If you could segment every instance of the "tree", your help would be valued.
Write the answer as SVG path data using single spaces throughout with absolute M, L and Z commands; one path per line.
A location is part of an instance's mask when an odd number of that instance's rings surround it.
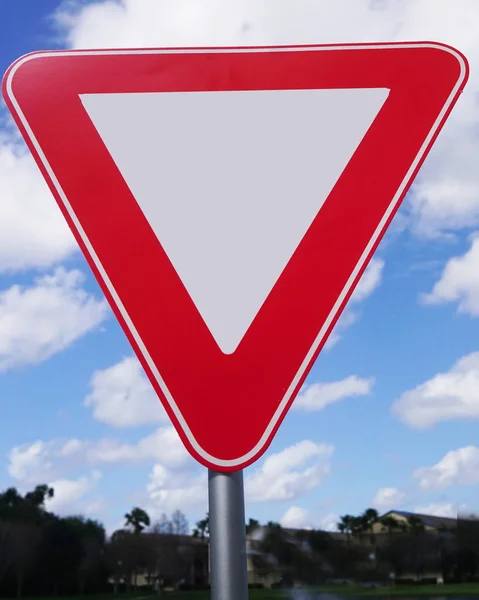
M 118 589 L 118 584 L 122 578 L 125 582 L 128 590 L 130 589 L 134 573 L 138 565 L 138 558 L 134 552 L 137 540 L 143 537 L 130 531 L 121 529 L 114 532 L 107 547 L 106 554 L 107 563 L 113 575 L 114 583 L 114 592 L 117 593 Z
M 207 514 L 205 518 L 201 520 L 196 523 L 196 527 L 193 531 L 193 537 L 198 537 L 202 539 L 206 538 L 204 537 L 209 537 L 209 514 Z
M 108 575 L 104 563 L 105 533 L 102 525 L 95 521 L 81 517 L 60 518 L 48 511 L 46 507 L 48 500 L 54 497 L 54 489 L 42 483 L 23 495 L 15 488 L 10 488 L 0 493 L 0 581 L 4 594 L 15 588 L 18 596 L 22 596 L 27 581 L 29 593 L 43 595 L 47 586 L 55 593 L 62 589 L 70 591 L 76 584 L 82 593 L 87 583 L 95 581 L 105 586 Z
M 318 557 L 314 557 L 307 532 L 297 532 L 294 534 L 283 529 L 280 524 L 273 522 L 268 522 L 265 528 L 265 533 L 263 539 L 259 542 L 259 547 L 262 552 L 275 558 L 280 570 L 283 583 L 288 586 L 292 584 L 295 579 L 311 584 L 317 583 L 321 577 L 321 569 L 316 561 Z
M 130 512 L 125 514 L 126 526 L 132 526 L 134 533 L 138 534 L 142 532 L 145 528 L 150 526 L 150 517 L 146 511 L 138 507 L 134 507 Z
M 423 532 L 425 531 L 425 527 L 424 523 L 421 518 L 418 517 L 414 515 L 411 515 L 407 517 L 407 526 L 411 532 L 418 534 Z
M 38 485 L 33 491 L 27 492 L 24 497 L 14 488 L 9 488 L 0 494 L 0 521 L 2 525 L 3 544 L 8 543 L 8 548 L 4 549 L 4 555 L 0 561 L 4 573 L 9 566 L 15 575 L 17 592 L 18 597 L 22 595 L 25 578 L 35 561 L 43 526 L 50 515 L 45 510 L 44 505 L 47 497 L 53 497 L 53 489 L 46 485 Z
M 80 542 L 82 552 L 77 571 L 77 576 L 79 592 L 83 595 L 85 591 L 86 585 L 98 576 L 103 565 L 103 560 L 105 545 L 106 535 L 104 527 L 97 521 L 79 516 L 66 518 L 66 520 L 73 529 Z
M 348 514 L 340 517 L 340 521 L 337 525 L 340 532 L 346 534 L 348 544 L 350 544 L 351 534 L 352 536 L 355 526 L 355 517 L 352 516 Z
M 247 524 L 246 525 L 246 533 L 249 534 L 251 533 L 260 526 L 260 524 L 257 520 L 250 518 Z
M 369 541 L 372 547 L 372 555 L 369 555 L 373 562 L 374 567 L 376 570 L 378 565 L 377 556 L 377 552 L 376 537 L 374 534 L 374 526 L 379 520 L 379 515 L 377 510 L 372 508 L 368 508 L 362 514 L 359 519 L 361 526 L 363 532 L 369 532 Z
M 15 488 L 8 488 L 7 490 L 0 494 L 0 520 L 10 520 L 17 513 L 20 506 L 23 501 L 22 497 Z
M 176 510 L 171 516 L 172 530 L 173 535 L 188 535 L 189 531 L 189 525 L 187 520 L 184 514 L 180 510 Z
M 13 560 L 12 545 L 13 544 L 12 537 L 12 523 L 8 522 L 0 521 L 0 590 L 5 574 L 12 565 Z
M 24 497 L 14 488 L 9 488 L 4 492 L 0 494 L 0 520 L 5 521 L 11 521 L 35 523 L 40 526 L 47 514 L 45 510 L 44 505 L 46 498 L 52 498 L 54 493 L 53 489 L 45 485 L 36 486 L 33 491 L 26 493 Z
M 141 536 L 147 545 L 145 556 L 147 557 L 146 568 L 151 580 L 152 575 L 153 576 L 173 584 L 189 575 L 197 557 L 201 555 L 199 551 L 197 556 L 196 546 L 177 533 L 165 533 L 160 523 L 156 523 L 148 534 Z M 179 518 L 179 523 L 183 520 Z M 205 550 L 204 545 L 201 549 Z
M 160 518 L 155 524 L 153 529 L 158 533 L 167 534 L 173 534 L 173 525 L 171 521 L 165 513 L 163 513 Z
M 374 526 L 379 520 L 379 515 L 377 510 L 372 508 L 367 508 L 363 513 L 360 518 L 361 518 L 362 524 L 365 530 L 369 531 L 371 536 L 373 536 L 373 530 Z
M 15 573 L 17 590 L 16 594 L 19 599 L 22 595 L 25 578 L 37 552 L 41 536 L 41 530 L 34 524 L 17 522 L 12 524 L 11 534 L 11 539 L 12 565 Z
M 52 517 L 44 528 L 41 549 L 41 571 L 53 594 L 57 595 L 61 589 L 73 587 L 78 582 L 78 572 L 83 556 L 83 550 L 77 524 L 73 519 Z
M 386 516 L 380 519 L 380 523 L 386 528 L 390 537 L 392 536 L 393 531 L 400 529 L 400 525 L 399 521 L 395 518 L 391 516 Z
M 25 501 L 29 503 L 38 508 L 44 508 L 46 500 L 54 498 L 54 489 L 45 484 L 37 485 L 33 491 L 29 492 L 25 495 Z

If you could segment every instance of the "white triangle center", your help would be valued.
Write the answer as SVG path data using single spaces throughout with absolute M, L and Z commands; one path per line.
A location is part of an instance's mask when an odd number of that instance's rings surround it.
M 387 98 L 388 88 L 367 89 L 161 93 L 82 94 L 80 98 L 90 118 L 221 350 L 229 355 L 235 350 Z

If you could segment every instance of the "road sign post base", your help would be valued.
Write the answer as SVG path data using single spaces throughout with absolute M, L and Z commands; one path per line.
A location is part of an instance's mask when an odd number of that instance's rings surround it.
M 210 551 L 210 568 L 211 600 L 247 600 L 248 594 L 244 492 L 243 479 L 243 471 L 224 473 L 209 470 L 208 475 L 209 507 Z

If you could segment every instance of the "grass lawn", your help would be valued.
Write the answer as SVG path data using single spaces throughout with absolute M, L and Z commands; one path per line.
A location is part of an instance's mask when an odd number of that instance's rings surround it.
M 336 594 L 339 596 L 367 596 L 384 597 L 397 596 L 405 597 L 430 596 L 441 597 L 448 596 L 455 597 L 474 596 L 479 599 L 479 583 L 471 584 L 427 585 L 400 586 L 379 588 L 369 588 L 351 585 L 338 585 L 318 587 L 309 591 L 315 594 Z M 291 598 L 291 593 L 287 590 L 265 589 L 263 590 L 250 590 L 249 595 L 250 600 L 278 600 L 281 598 Z M 166 593 L 163 597 L 179 600 L 209 600 L 209 591 L 196 592 Z
M 316 593 L 333 593 L 346 596 L 376 596 L 380 597 L 397 596 L 458 596 L 475 596 L 479 599 L 479 583 L 467 583 L 463 584 L 458 584 L 438 585 L 434 584 L 418 585 L 399 585 L 392 587 L 372 588 L 350 585 L 345 585 L 327 586 L 315 588 Z
M 340 585 L 322 586 L 309 590 L 311 595 L 318 594 L 335 594 L 339 596 L 371 596 L 387 598 L 393 596 L 404 597 L 432 596 L 437 597 L 449 596 L 458 598 L 468 596 L 473 596 L 479 598 L 479 583 L 466 584 L 394 586 L 396 587 L 372 588 L 350 585 Z M 210 600 L 210 591 L 168 592 L 164 592 L 160 597 L 152 593 L 138 591 L 134 593 L 121 593 L 116 596 L 112 594 L 98 595 L 92 595 L 48 598 L 38 598 L 37 600 L 159 600 Z M 291 592 L 287 590 L 269 589 L 249 590 L 249 600 L 279 600 L 283 598 L 291 598 Z M 24 600 L 34 600 L 29 597 Z

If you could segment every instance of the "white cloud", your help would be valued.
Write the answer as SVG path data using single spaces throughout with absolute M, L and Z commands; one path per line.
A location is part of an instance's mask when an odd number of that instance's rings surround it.
M 59 209 L 30 153 L 9 134 L 0 132 L 0 171 L 1 191 L 0 214 L 0 271 L 21 270 L 34 267 L 48 267 L 70 256 L 76 250 L 77 245 Z
M 173 427 L 164 427 L 141 439 L 135 444 L 127 444 L 112 440 L 105 439 L 97 443 L 91 443 L 87 449 L 89 459 L 93 464 L 104 463 L 117 463 L 138 462 L 152 460 L 157 460 L 171 467 L 182 466 L 190 460 L 190 456 L 186 450 L 177 433 Z
M 338 524 L 340 520 L 340 516 L 335 513 L 329 513 L 324 517 L 319 520 L 318 528 L 324 531 L 333 532 L 338 532 Z
M 431 292 L 422 296 L 423 303 L 437 305 L 451 303 L 457 303 L 457 309 L 459 313 L 464 313 L 473 316 L 479 316 L 479 235 L 473 239 L 470 249 L 464 255 L 451 258 L 447 263 L 440 278 L 435 284 Z
M 280 519 L 280 523 L 284 528 L 301 529 L 308 529 L 312 528 L 311 522 L 311 518 L 309 512 L 302 508 L 298 506 L 291 506 Z
M 294 500 L 319 485 L 330 470 L 329 460 L 335 448 L 326 444 L 319 444 L 306 440 L 271 455 L 245 475 L 245 493 L 247 502 L 258 502 Z M 157 519 L 164 512 L 169 513 L 176 509 L 187 511 L 193 508 L 200 513 L 207 510 L 207 474 L 203 470 L 199 471 L 191 468 L 197 465 L 192 461 L 181 468 L 170 469 L 161 459 L 154 466 L 150 474 L 146 492 L 145 508 Z
M 406 494 L 396 488 L 379 488 L 371 504 L 380 511 L 385 511 L 400 507 L 405 503 Z
M 189 474 L 179 470 L 171 471 L 161 464 L 156 464 L 151 471 L 147 488 L 148 501 L 146 508 L 152 519 L 158 519 L 162 513 L 171 513 L 176 510 L 180 510 L 184 512 L 193 507 L 199 509 L 202 507 L 203 514 L 207 509 L 207 492 L 208 488 L 207 473 L 203 472 L 193 477 Z
M 340 381 L 327 383 L 315 383 L 304 386 L 294 403 L 294 407 L 310 412 L 323 410 L 327 406 L 348 397 L 365 396 L 371 393 L 374 382 L 374 378 L 370 378 L 366 379 L 355 376 L 350 376 Z
M 419 514 L 442 517 L 448 517 L 457 518 L 458 514 L 458 508 L 455 504 L 447 502 L 436 502 L 438 503 L 433 503 L 423 506 L 418 506 L 414 508 L 413 512 Z
M 41 480 L 52 468 L 52 464 L 49 459 L 48 445 L 44 442 L 39 440 L 31 444 L 23 446 L 17 446 L 12 449 L 9 454 L 9 463 L 7 469 L 10 476 L 15 479 L 28 481 L 35 480 Z
M 379 286 L 381 282 L 384 266 L 384 260 L 377 258 L 373 258 L 370 262 L 363 275 L 356 287 L 351 297 L 350 302 L 355 303 L 363 301 L 371 295 Z
M 161 403 L 144 373 L 140 364 L 135 357 L 127 357 L 118 363 L 106 369 L 95 372 L 90 380 L 91 392 L 84 400 L 85 406 L 92 408 L 94 418 L 113 427 L 128 427 L 161 422 L 168 422 L 168 417 Z
M 51 274 L 40 277 L 29 287 L 14 285 L 8 289 L 0 292 L 0 372 L 19 366 L 39 363 L 61 351 L 91 330 L 97 327 L 106 318 L 108 311 L 106 303 L 85 291 L 81 286 L 84 280 L 83 274 L 77 270 L 68 271 L 60 267 Z
M 101 473 L 98 471 L 93 471 L 90 475 L 81 477 L 77 479 L 61 479 L 49 482 L 48 485 L 54 489 L 54 497 L 46 501 L 45 505 L 48 510 L 60 515 L 84 514 L 85 504 L 85 496 L 94 489 L 101 478 Z M 94 508 L 98 508 L 100 502 L 96 501 Z
M 267 457 L 259 468 L 246 476 L 245 483 L 245 493 L 248 502 L 260 502 L 282 500 L 293 500 L 317 487 L 330 472 L 330 458 L 334 451 L 334 446 L 327 444 L 318 444 L 309 440 L 305 440 Z
M 325 349 L 330 349 L 340 340 L 345 329 L 349 328 L 357 322 L 360 316 L 358 308 L 358 305 L 366 300 L 381 284 L 384 267 L 384 260 L 377 258 L 373 258 L 370 262 L 339 319 L 331 333 L 325 345 Z
M 75 47 L 129 47 L 321 43 L 434 39 L 456 46 L 466 54 L 471 66 L 471 78 L 465 91 L 420 173 L 415 191 L 410 197 L 409 211 L 414 229 L 422 235 L 433 236 L 460 228 L 479 225 L 479 172 L 476 166 L 477 144 L 479 73 L 475 68 L 479 61 L 479 46 L 476 41 L 479 22 L 476 0 L 455 0 L 452 6 L 450 0 L 413 0 L 374 2 L 370 0 L 298 0 L 292 12 L 288 0 L 243 0 L 232 5 L 216 0 L 124 0 L 120 3 L 110 1 L 91 4 L 70 2 L 57 13 L 57 21 L 68 43 Z
M 398 400 L 393 403 L 392 412 L 401 420 L 408 425 L 420 429 L 427 428 L 443 421 L 462 419 L 479 419 L 479 351 L 460 358 L 448 372 L 439 373 L 432 378 L 410 390 L 405 392 Z
M 47 509 L 61 515 L 77 513 L 86 514 L 97 513 L 105 503 L 100 499 L 96 499 L 85 506 L 84 497 L 96 487 L 101 478 L 101 472 L 94 470 L 88 475 L 73 479 L 58 477 L 61 471 L 55 463 L 54 443 L 39 440 L 32 444 L 13 448 L 9 454 L 9 463 L 6 471 L 22 487 L 37 485 L 39 483 L 46 483 L 54 489 L 54 497 L 46 501 Z M 57 448 L 57 455 L 61 453 L 61 448 Z
M 434 490 L 443 489 L 452 485 L 471 485 L 479 483 L 479 448 L 474 446 L 466 446 L 453 451 L 448 452 L 438 463 L 430 467 L 423 467 L 418 469 L 414 472 L 414 476 L 418 481 L 421 488 L 425 490 Z
M 338 515 L 334 513 L 327 514 L 326 516 L 320 517 L 313 517 L 310 512 L 298 506 L 294 505 L 288 509 L 280 519 L 280 523 L 284 528 L 299 529 L 317 529 L 325 531 L 337 531 L 337 524 L 340 519 Z
M 38 440 L 32 443 L 16 446 L 11 449 L 8 456 L 9 460 L 7 469 L 10 476 L 19 481 L 27 483 L 36 483 L 53 479 L 60 479 L 66 474 L 76 469 L 100 465 L 123 464 L 161 461 L 165 465 L 172 468 L 191 467 L 192 460 L 187 452 L 173 427 L 163 427 L 134 443 L 126 443 L 110 438 L 104 438 L 97 441 L 73 439 L 67 440 L 56 439 L 48 441 Z

